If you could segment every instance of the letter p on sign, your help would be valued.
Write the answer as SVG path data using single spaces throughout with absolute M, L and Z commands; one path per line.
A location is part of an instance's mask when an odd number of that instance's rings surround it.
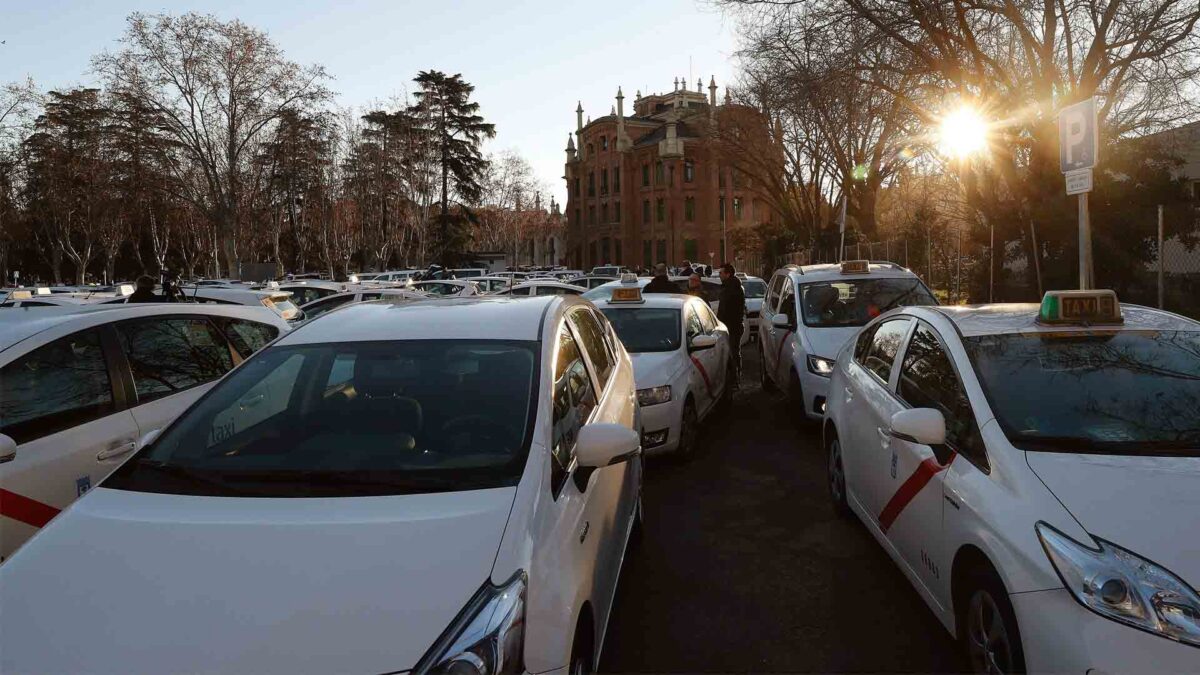
M 1060 146 L 1060 166 L 1063 173 L 1093 168 L 1096 162 L 1098 151 L 1097 116 L 1095 99 L 1092 98 L 1060 110 L 1059 118 Z

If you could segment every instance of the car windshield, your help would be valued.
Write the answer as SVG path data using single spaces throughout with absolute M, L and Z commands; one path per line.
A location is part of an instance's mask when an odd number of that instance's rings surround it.
M 681 337 L 680 310 L 669 308 L 604 308 L 603 312 L 613 326 L 628 352 L 633 353 L 674 351 L 681 346 Z
M 915 278 L 896 278 L 874 279 L 864 278 L 804 284 L 802 288 L 801 308 L 805 325 L 811 327 L 844 327 L 861 326 L 888 310 L 901 306 L 936 305 L 937 301 L 922 282 Z
M 745 299 L 757 299 L 765 297 L 767 288 L 765 282 L 758 280 L 747 280 L 742 282 Z
M 1200 332 L 1152 331 L 1110 331 L 1106 332 L 996 335 L 964 339 L 964 344 L 1002 428 L 1015 445 L 1033 451 L 1159 455 L 1168 454 L 1200 456 Z
M 515 485 L 523 470 L 536 391 L 538 346 L 535 342 L 448 340 L 411 340 L 340 343 L 267 348 L 238 368 L 105 483 L 106 487 L 158 493 L 276 497 L 320 497 L 441 492 Z

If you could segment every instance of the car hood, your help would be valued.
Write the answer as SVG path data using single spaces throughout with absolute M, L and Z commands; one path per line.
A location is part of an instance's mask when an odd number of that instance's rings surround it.
M 835 360 L 842 346 L 859 332 L 860 327 L 828 327 L 826 328 L 806 328 L 803 334 L 808 343 L 805 348 L 808 354 Z
M 0 672 L 292 672 L 386 672 L 412 668 L 489 576 L 516 490 L 511 488 L 418 495 L 316 499 L 225 498 L 150 494 L 98 488 L 76 503 L 0 568 Z
M 681 363 L 679 350 L 669 352 L 651 352 L 630 354 L 634 371 L 636 387 L 640 389 L 670 384 Z
M 1089 533 L 1158 563 L 1185 580 L 1194 588 L 1200 588 L 1200 549 L 1193 544 L 1200 539 L 1200 474 L 1200 458 L 1140 457 L 1038 452 L 1026 452 L 1029 465 L 1049 489 Z

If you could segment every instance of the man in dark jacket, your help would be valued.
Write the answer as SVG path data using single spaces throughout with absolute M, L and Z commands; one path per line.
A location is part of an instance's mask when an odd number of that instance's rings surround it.
M 162 300 L 154 294 L 155 282 L 153 278 L 143 275 L 136 280 L 136 289 L 130 296 L 127 302 L 132 303 L 159 302 Z
M 736 277 L 735 270 L 732 264 L 726 263 L 720 267 L 720 277 L 722 281 L 722 288 L 719 295 L 719 305 L 717 311 L 718 319 L 728 328 L 731 344 L 731 356 L 734 368 L 734 384 L 736 388 L 740 382 L 741 368 L 741 340 L 743 332 L 746 309 L 744 292 L 740 280 Z
M 643 294 L 656 293 L 680 293 L 681 291 L 677 285 L 669 280 L 666 263 L 658 263 L 655 268 L 655 275 L 651 281 L 643 290 Z

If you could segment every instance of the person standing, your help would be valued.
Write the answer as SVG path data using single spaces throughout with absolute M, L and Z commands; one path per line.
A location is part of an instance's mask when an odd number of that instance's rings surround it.
M 720 276 L 722 283 L 722 288 L 719 295 L 719 303 L 717 311 L 717 318 L 728 328 L 731 344 L 731 357 L 734 369 L 734 384 L 736 389 L 740 383 L 741 371 L 741 340 L 744 328 L 745 308 L 745 297 L 741 282 L 737 277 L 733 265 L 725 262 L 720 269 Z
M 655 268 L 655 275 L 649 284 L 643 289 L 643 293 L 680 293 L 679 288 L 669 280 L 667 264 L 659 262 Z
M 154 279 L 146 275 L 142 275 L 136 281 L 136 288 L 127 301 L 129 303 L 161 302 L 161 299 L 154 294 L 155 284 Z
M 704 297 L 701 279 L 699 274 L 692 272 L 688 279 L 688 283 L 687 294 L 693 296 L 702 298 Z

